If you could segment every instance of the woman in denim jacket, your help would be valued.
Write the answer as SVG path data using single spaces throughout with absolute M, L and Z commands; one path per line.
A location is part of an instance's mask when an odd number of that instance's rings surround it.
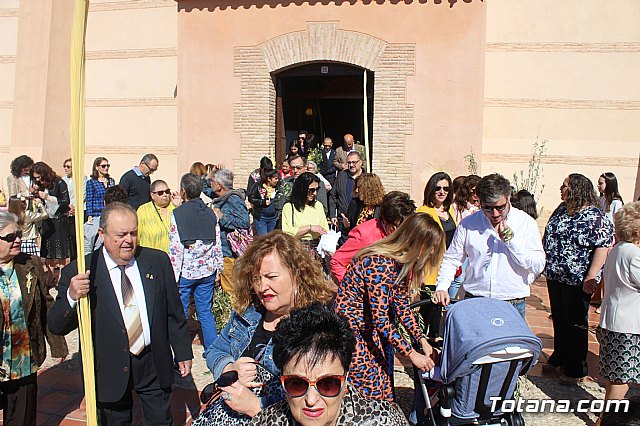
M 266 235 L 256 238 L 242 257 L 238 259 L 234 270 L 233 305 L 234 310 L 229 321 L 218 337 L 205 353 L 207 364 L 216 381 L 223 372 L 237 370 L 240 378 L 233 385 L 223 388 L 223 399 L 230 408 L 252 418 L 265 407 L 284 398 L 280 392 L 268 393 L 260 398 L 250 389 L 269 386 L 273 383 L 259 383 L 257 363 L 272 374 L 275 387 L 279 387 L 278 376 L 279 372 L 272 358 L 272 335 L 278 323 L 293 307 L 304 307 L 316 302 L 326 303 L 332 296 L 331 285 L 323 275 L 319 266 L 310 256 L 297 239 L 280 231 L 274 231 Z

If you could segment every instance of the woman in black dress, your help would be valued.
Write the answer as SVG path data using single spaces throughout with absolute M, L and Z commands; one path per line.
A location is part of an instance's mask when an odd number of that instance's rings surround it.
M 36 162 L 31 169 L 31 176 L 34 185 L 32 195 L 41 199 L 45 204 L 49 217 L 42 222 L 40 256 L 45 259 L 45 265 L 48 278 L 48 283 L 51 287 L 57 281 L 57 274 L 60 268 L 67 264 L 72 254 L 73 247 L 70 235 L 70 227 L 68 217 L 70 199 L 67 185 L 64 180 L 57 176 L 50 166 L 43 162 Z

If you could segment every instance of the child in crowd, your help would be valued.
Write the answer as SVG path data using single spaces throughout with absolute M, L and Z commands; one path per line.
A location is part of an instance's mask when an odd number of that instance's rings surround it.
M 9 199 L 8 211 L 18 216 L 18 223 L 21 228 L 23 233 L 21 241 L 21 251 L 35 256 L 40 256 L 40 250 L 37 243 L 38 231 L 37 224 L 48 217 L 44 204 L 39 198 L 28 200 L 22 197 L 16 197 L 14 196 Z

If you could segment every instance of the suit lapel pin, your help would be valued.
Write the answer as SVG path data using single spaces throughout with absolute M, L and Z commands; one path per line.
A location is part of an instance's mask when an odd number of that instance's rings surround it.
M 31 272 L 29 272 L 26 276 L 26 283 L 27 291 L 29 294 L 31 286 L 33 277 Z
M 154 280 L 154 278 L 153 274 L 146 274 L 146 276 L 145 277 L 150 280 Z

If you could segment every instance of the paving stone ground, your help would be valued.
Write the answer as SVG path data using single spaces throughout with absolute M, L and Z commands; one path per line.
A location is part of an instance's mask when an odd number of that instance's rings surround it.
M 553 331 L 549 315 L 549 303 L 544 280 L 540 280 L 532 286 L 532 295 L 527 302 L 527 319 L 533 331 L 542 339 L 544 348 L 538 364 L 531 371 L 520 387 L 522 399 L 530 400 L 539 399 L 568 400 L 575 404 L 581 399 L 593 400 L 602 399 L 604 392 L 603 380 L 597 374 L 598 345 L 595 339 L 594 329 L 600 317 L 592 311 L 590 315 L 589 357 L 588 362 L 594 381 L 578 386 L 567 387 L 559 385 L 555 377 L 542 373 L 542 368 L 551 352 L 553 341 Z M 85 424 L 86 419 L 81 378 L 81 364 L 78 352 L 78 336 L 75 332 L 67 336 L 71 356 L 59 365 L 49 356 L 39 374 L 38 417 L 38 425 L 76 425 Z M 212 381 L 211 376 L 202 357 L 203 351 L 201 345 L 194 343 L 194 362 L 192 375 L 185 379 L 177 379 L 172 398 L 172 413 L 175 425 L 189 425 L 192 419 L 199 411 L 199 390 Z M 553 426 L 564 425 L 593 425 L 597 415 L 587 413 L 572 413 L 524 413 L 527 425 Z M 411 408 L 414 392 L 410 369 L 406 367 L 406 360 L 398 359 L 396 363 L 396 371 L 395 378 L 399 404 L 407 416 Z M 140 409 L 137 405 L 134 414 L 134 424 L 142 425 Z M 640 395 L 640 391 L 637 387 L 629 391 L 633 395 Z

